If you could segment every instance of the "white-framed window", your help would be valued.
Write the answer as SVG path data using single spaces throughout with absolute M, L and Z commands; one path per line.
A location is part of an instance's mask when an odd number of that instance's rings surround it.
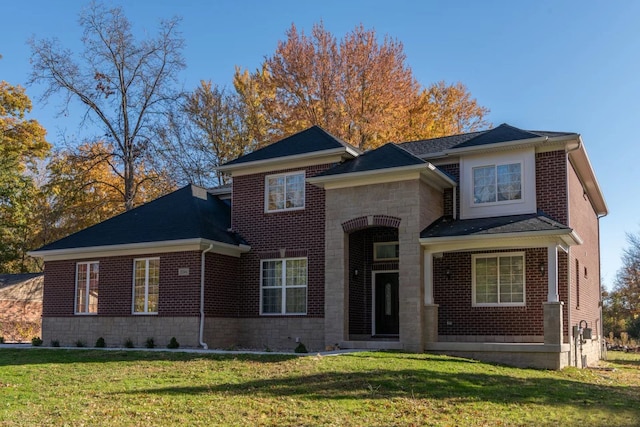
M 261 304 L 260 313 L 266 315 L 273 315 L 277 314 L 288 315 L 301 315 L 306 314 L 307 308 L 307 258 L 286 258 L 284 259 L 270 259 L 261 261 Z
M 525 306 L 525 259 L 523 251 L 512 253 L 486 254 L 477 254 L 472 256 L 473 300 L 473 306 Z
M 160 258 L 143 258 L 139 259 L 134 259 L 133 297 L 133 314 L 157 314 L 158 310 L 159 282 L 159 276 Z
M 374 245 L 374 261 L 399 260 L 399 242 L 375 242 Z
M 75 310 L 75 314 L 97 314 L 98 310 L 99 273 L 99 262 L 95 261 L 79 262 L 76 265 L 76 287 Z
M 510 163 L 508 164 L 503 164 L 474 167 L 472 171 L 473 175 L 473 204 L 479 204 L 514 201 L 522 199 L 522 163 Z
M 265 176 L 265 212 L 273 212 L 304 209 L 305 203 L 305 171 L 298 171 L 286 173 Z

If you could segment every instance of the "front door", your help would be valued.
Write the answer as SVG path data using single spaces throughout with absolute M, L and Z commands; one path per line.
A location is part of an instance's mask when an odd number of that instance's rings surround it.
M 374 327 L 374 335 L 399 335 L 399 272 L 378 272 L 374 274 L 374 318 L 375 322 Z

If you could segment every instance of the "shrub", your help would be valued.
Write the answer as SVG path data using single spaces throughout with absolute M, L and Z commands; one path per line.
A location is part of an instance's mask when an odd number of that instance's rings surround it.
M 171 349 L 175 349 L 179 348 L 179 344 L 176 339 L 175 337 L 172 337 L 168 345 L 167 344 L 167 348 Z
M 60 347 L 60 343 L 59 340 L 51 340 L 51 347 Z
M 146 348 L 151 349 L 155 347 L 154 339 L 152 338 L 147 338 L 146 342 L 145 344 Z
M 4 337 L 2 336 L 0 336 L 0 344 L 4 344 L 5 342 Z
M 103 337 L 99 337 L 96 341 L 95 346 L 97 348 L 102 348 L 106 347 L 106 343 Z
M 300 342 L 294 350 L 295 353 L 308 353 L 308 351 L 305 345 L 301 342 Z
M 35 346 L 41 346 L 43 344 L 43 340 L 39 337 L 33 337 L 31 341 L 32 345 Z
M 134 348 L 134 344 L 132 340 L 130 338 L 125 341 L 124 346 L 126 348 Z
M 85 343 L 81 340 L 78 340 L 75 342 L 75 346 L 79 348 L 85 347 Z

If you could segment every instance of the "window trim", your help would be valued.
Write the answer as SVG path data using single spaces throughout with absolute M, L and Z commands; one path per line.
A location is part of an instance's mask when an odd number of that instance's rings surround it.
M 292 211 L 304 210 L 306 206 L 306 170 L 299 170 L 297 171 L 293 171 L 274 174 L 270 174 L 265 176 L 264 195 L 264 213 L 272 213 Z M 294 175 L 302 175 L 303 181 L 302 206 L 298 207 L 286 208 L 286 177 Z M 268 184 L 270 178 L 275 178 L 285 176 L 285 187 L 284 191 L 285 203 L 285 207 L 281 209 L 269 209 L 269 182 Z
M 158 269 L 160 269 L 160 257 L 145 257 L 141 258 L 133 258 L 132 285 L 132 305 L 131 309 L 132 315 L 143 315 L 141 316 L 150 315 L 157 315 L 159 311 L 152 312 L 148 311 L 149 279 L 149 261 L 154 260 L 158 260 Z M 135 283 L 136 275 L 135 277 L 136 269 L 135 271 L 137 261 L 146 261 L 145 266 L 145 311 L 139 312 L 135 311 Z M 159 281 L 160 277 L 158 277 L 158 300 L 159 298 L 159 293 L 160 285 Z M 159 300 L 158 305 L 159 307 Z
M 503 205 L 512 204 L 525 203 L 525 185 L 524 181 L 525 177 L 524 162 L 520 160 L 515 161 L 510 160 L 506 161 L 471 166 L 471 176 L 470 207 L 486 207 Z M 498 196 L 497 168 L 501 166 L 515 165 L 513 164 L 520 164 L 520 199 L 504 200 L 497 200 Z M 492 202 L 476 203 L 475 198 L 475 178 L 474 173 L 476 169 L 486 168 L 489 167 L 494 167 L 496 180 L 494 184 L 495 188 L 496 200 Z
M 373 245 L 373 260 L 376 261 L 395 261 L 399 260 L 399 241 L 390 241 L 386 242 L 374 242 Z M 381 246 L 385 246 L 387 245 L 394 245 L 398 247 L 398 255 L 397 257 L 387 258 L 382 258 L 378 257 L 377 252 L 377 248 Z
M 308 297 L 309 279 L 309 264 L 308 257 L 288 257 L 284 258 L 276 258 L 260 259 L 260 289 L 259 312 L 261 316 L 307 316 L 309 303 Z M 306 285 L 304 286 L 305 290 L 305 311 L 297 313 L 286 313 L 286 288 L 297 289 L 302 288 L 302 286 L 286 286 L 286 261 L 305 260 L 306 262 Z M 267 289 L 282 289 L 281 298 L 281 309 L 280 313 L 267 313 L 263 312 L 263 292 L 264 288 L 263 283 L 263 274 L 264 270 L 263 266 L 265 262 L 270 262 L 273 261 L 279 261 L 283 262 L 282 275 L 282 287 L 267 287 Z
M 476 254 L 472 254 L 472 307 L 521 307 L 526 306 L 526 259 L 524 251 L 520 251 L 516 252 L 499 252 Z M 522 277 L 523 281 L 523 302 L 512 302 L 504 303 L 500 302 L 494 303 L 476 303 L 476 259 L 481 258 L 490 258 L 513 257 L 518 256 L 522 257 L 523 267 Z M 500 293 L 499 272 L 498 275 L 498 300 L 500 297 Z M 498 260 L 498 272 L 500 267 Z
M 75 284 L 74 307 L 74 315 L 89 316 L 94 316 L 98 314 L 98 308 L 96 308 L 96 312 L 91 312 L 85 311 L 83 312 L 77 311 L 78 307 L 78 281 L 79 265 L 85 265 L 98 264 L 98 290 L 99 288 L 99 261 L 86 261 L 76 262 L 75 275 Z M 87 294 L 86 292 L 87 297 L 89 296 L 88 287 L 89 289 L 90 274 L 87 273 L 86 283 L 85 283 Z M 87 309 L 89 308 L 88 300 L 86 304 Z M 90 272 L 90 267 L 87 270 L 88 273 Z

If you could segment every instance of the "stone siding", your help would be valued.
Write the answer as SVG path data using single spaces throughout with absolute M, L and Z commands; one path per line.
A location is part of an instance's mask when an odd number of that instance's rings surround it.
M 443 194 L 417 179 L 405 181 L 326 190 L 326 284 L 325 321 L 326 345 L 332 345 L 348 339 L 349 298 L 348 291 L 348 265 L 349 243 L 343 228 L 344 223 L 363 216 L 385 215 L 400 218 L 398 234 L 400 256 L 399 264 L 400 296 L 400 342 L 406 351 L 422 351 L 424 347 L 422 325 L 423 307 L 422 264 L 421 257 L 422 251 L 418 240 L 420 231 L 443 214 Z

